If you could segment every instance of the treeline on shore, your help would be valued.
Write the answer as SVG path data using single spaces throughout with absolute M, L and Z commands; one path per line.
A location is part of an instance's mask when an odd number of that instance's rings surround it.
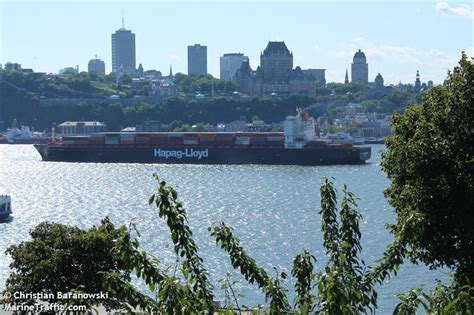
M 180 95 L 153 100 L 143 97 L 146 101 L 140 99 L 147 91 L 133 89 L 128 85 L 129 77 L 116 78 L 87 73 L 69 74 L 64 76 L 54 75 L 40 76 L 18 70 L 3 71 L 3 81 L 0 81 L 0 121 L 4 121 L 5 127 L 10 126 L 15 119 L 19 122 L 42 130 L 65 121 L 94 120 L 105 122 L 111 131 L 116 131 L 123 127 L 137 125 L 147 120 L 151 120 L 166 124 L 179 120 L 186 124 L 207 123 L 214 124 L 242 119 L 251 120 L 253 116 L 270 123 L 283 121 L 286 116 L 294 113 L 296 107 L 309 108 L 310 113 L 314 118 L 323 115 L 335 116 L 344 111 L 346 105 L 352 102 L 362 104 L 363 111 L 390 114 L 394 112 L 402 112 L 414 98 L 412 92 L 393 89 L 383 96 L 369 95 L 362 86 L 355 84 L 343 84 L 331 83 L 323 88 L 318 88 L 317 96 L 292 96 L 281 98 L 259 97 L 248 97 L 236 98 L 228 95 L 235 86 L 226 81 L 213 78 L 209 75 L 197 78 L 179 74 L 175 76 Z M 203 100 L 196 100 L 192 94 L 198 90 L 205 92 L 212 86 L 216 89 L 216 96 L 207 97 Z M 112 95 L 118 95 L 122 98 L 114 101 L 106 97 Z M 71 104 L 70 99 L 76 100 Z

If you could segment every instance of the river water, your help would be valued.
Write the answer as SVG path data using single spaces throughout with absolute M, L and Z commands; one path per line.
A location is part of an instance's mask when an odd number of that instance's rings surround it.
M 326 260 L 322 242 L 319 188 L 323 177 L 333 178 L 340 192 L 344 183 L 359 199 L 359 210 L 363 216 L 361 226 L 363 251 L 362 256 L 366 263 L 373 265 L 374 260 L 381 256 L 385 248 L 393 239 L 384 224 L 394 222 L 394 214 L 383 195 L 383 191 L 389 183 L 379 164 L 383 145 L 372 145 L 372 157 L 366 165 L 302 167 L 298 166 L 222 165 L 108 164 L 43 162 L 32 145 L 0 145 L 0 193 L 9 193 L 12 197 L 13 221 L 0 225 L 0 253 L 10 246 L 28 239 L 28 231 L 42 221 L 52 221 L 86 228 L 99 224 L 103 216 L 109 216 L 115 225 L 127 224 L 133 219 L 141 233 L 142 247 L 158 257 L 163 265 L 174 266 L 175 259 L 167 227 L 158 217 L 156 208 L 148 205 L 148 198 L 158 186 L 152 175 L 155 173 L 177 189 L 188 213 L 188 218 L 205 264 L 215 283 L 232 269 L 227 255 L 215 246 L 215 241 L 209 236 L 208 227 L 213 223 L 223 221 L 235 228 L 235 235 L 240 238 L 243 246 L 257 262 L 273 275 L 273 267 L 290 274 L 293 257 L 304 249 L 308 249 L 318 260 L 316 267 L 318 271 L 322 269 Z M 426 267 L 406 263 L 397 276 L 389 280 L 379 288 L 378 314 L 391 313 L 398 302 L 397 295 L 422 284 L 431 287 L 436 278 L 445 279 L 446 275 L 440 271 L 430 271 Z M 234 279 L 241 282 L 235 286 L 238 293 L 243 295 L 241 302 L 247 305 L 265 304 L 264 297 L 254 286 L 248 284 L 235 272 Z M 10 257 L 2 255 L 0 259 L 0 290 L 4 288 L 9 272 Z M 222 298 L 222 293 L 216 284 L 216 294 Z M 141 282 L 136 284 L 145 290 Z

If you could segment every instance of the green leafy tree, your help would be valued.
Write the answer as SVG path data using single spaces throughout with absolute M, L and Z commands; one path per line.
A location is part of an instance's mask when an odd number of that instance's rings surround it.
M 316 309 L 318 314 L 357 314 L 369 311 L 375 311 L 377 294 L 373 286 L 373 282 L 369 281 L 371 275 L 365 268 L 364 263 L 358 256 L 361 250 L 359 223 L 361 216 L 357 211 L 357 198 L 344 186 L 339 219 L 337 213 L 337 193 L 332 183 L 326 179 L 321 187 L 321 204 L 322 226 L 324 245 L 329 260 L 324 272 L 319 272 L 316 276 L 318 289 L 316 298 L 318 302 Z
M 215 237 L 217 244 L 229 254 L 232 266 L 235 269 L 239 269 L 244 278 L 251 284 L 256 283 L 258 287 L 262 289 L 267 300 L 270 300 L 270 311 L 277 312 L 289 311 L 290 307 L 286 294 L 285 289 L 278 278 L 274 279 L 268 275 L 268 274 L 263 268 L 258 266 L 255 260 L 249 256 L 246 252 L 240 245 L 240 240 L 233 235 L 233 229 L 222 222 L 220 225 L 216 226 L 211 229 L 211 235 Z M 286 279 L 286 275 L 282 273 L 281 276 Z
M 203 309 L 212 307 L 213 297 L 213 289 L 208 279 L 208 274 L 203 265 L 203 260 L 198 254 L 198 247 L 192 237 L 192 232 L 190 228 L 187 224 L 186 212 L 182 202 L 178 201 L 178 193 L 174 188 L 167 186 L 164 181 L 160 181 L 159 187 L 156 193 L 150 198 L 149 203 L 155 203 L 159 210 L 159 217 L 167 220 L 168 227 L 170 228 L 171 238 L 173 242 L 175 253 L 184 259 L 182 263 L 183 270 L 183 274 L 189 282 L 197 301 L 199 301 Z M 159 181 L 158 177 L 155 178 Z
M 408 294 L 400 294 L 399 298 L 401 302 L 395 307 L 393 314 L 396 315 L 416 315 L 421 307 L 428 314 L 473 314 L 474 310 L 474 287 L 469 285 L 461 285 L 454 283 L 448 286 L 438 281 L 435 289 L 428 293 L 424 292 L 422 287 L 410 290 Z
M 53 298 L 47 298 L 42 301 L 84 305 L 96 305 L 101 304 L 110 309 L 121 309 L 126 308 L 125 300 L 110 294 L 109 299 L 101 300 L 66 300 L 58 299 L 56 292 L 66 293 L 71 292 L 99 293 L 106 290 L 103 286 L 104 278 L 102 272 L 114 272 L 120 280 L 128 282 L 130 278 L 123 262 L 112 254 L 111 247 L 115 240 L 123 235 L 124 231 L 120 229 L 116 229 L 109 219 L 105 218 L 100 225 L 85 231 L 75 227 L 52 223 L 41 223 L 30 232 L 31 240 L 7 248 L 7 254 L 11 255 L 12 259 L 10 266 L 12 272 L 6 282 L 6 292 L 27 292 L 52 294 Z M 15 303 L 34 303 L 28 299 L 15 299 Z
M 392 183 L 384 193 L 397 213 L 396 222 L 389 227 L 400 245 L 408 247 L 410 260 L 423 262 L 433 268 L 447 266 L 455 270 L 456 280 L 462 283 L 474 283 L 474 130 L 473 126 L 474 118 L 474 64 L 463 52 L 459 65 L 450 72 L 444 85 L 433 88 L 424 95 L 421 104 L 409 107 L 404 115 L 395 115 L 393 119 L 393 136 L 386 141 L 388 151 L 383 154 L 382 166 Z

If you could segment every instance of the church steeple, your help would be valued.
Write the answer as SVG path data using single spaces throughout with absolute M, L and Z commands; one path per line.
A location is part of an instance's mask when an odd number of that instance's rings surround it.
M 172 66 L 171 64 L 170 67 L 169 77 L 173 77 Z
M 346 70 L 344 84 L 348 84 L 349 82 L 348 75 L 348 71 L 346 67 Z
M 417 71 L 415 83 L 415 91 L 418 92 L 420 91 L 421 87 L 421 82 L 420 77 L 418 69 Z

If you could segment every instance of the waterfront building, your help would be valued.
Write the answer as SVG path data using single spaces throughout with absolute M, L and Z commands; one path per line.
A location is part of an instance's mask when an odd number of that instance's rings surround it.
M 238 70 L 236 72 L 235 76 L 233 77 L 233 81 L 235 81 L 239 87 L 241 91 L 250 95 L 252 95 L 259 94 L 254 89 L 254 72 L 251 68 L 248 60 L 244 60 Z
M 152 86 L 151 84 L 152 93 L 150 94 L 157 96 L 170 96 L 175 95 L 179 92 L 178 91 L 174 76 L 173 75 L 172 66 L 170 65 L 169 75 L 167 76 L 161 76 L 160 72 L 160 77 L 157 79 L 152 80 Z
M 105 74 L 105 62 L 100 59 L 97 58 L 97 55 L 95 59 L 91 59 L 88 63 L 88 71 L 89 73 L 94 72 L 100 74 Z
M 130 31 L 124 28 L 123 19 L 122 21 L 122 27 L 113 34 L 112 35 L 112 72 L 119 74 L 134 74 L 136 69 L 136 62 L 135 39 L 135 34 Z
M 233 79 L 238 84 L 240 91 L 250 95 L 260 96 L 263 95 L 279 96 L 296 94 L 309 95 L 314 95 L 316 86 L 325 86 L 326 82 L 325 77 L 325 69 L 308 69 L 304 70 L 299 67 L 293 68 L 293 54 L 288 49 L 284 42 L 270 41 L 265 49 L 261 54 L 260 61 L 260 65 L 254 72 L 250 66 L 248 60 L 242 62 Z
M 368 82 L 368 65 L 366 57 L 364 53 L 359 49 L 355 54 L 353 58 L 353 62 L 351 66 L 351 82 L 354 83 L 358 83 L 367 84 Z
M 291 71 L 289 79 L 289 93 L 292 94 L 306 95 L 310 95 L 314 94 L 315 86 L 316 86 L 315 81 L 312 75 L 306 73 L 298 66 L 293 70 Z
M 303 69 L 303 72 L 309 76 L 310 76 L 312 80 L 314 80 L 316 86 L 318 87 L 322 87 L 326 86 L 325 71 L 327 69 Z
M 103 132 L 107 132 L 107 127 L 105 123 L 96 121 L 65 121 L 56 127 L 56 132 L 59 136 L 62 135 L 88 135 L 94 133 Z
M 260 57 L 260 67 L 263 80 L 267 82 L 284 82 L 288 79 L 293 68 L 293 55 L 288 49 L 284 42 L 274 42 L 270 41 Z
M 374 88 L 376 89 L 380 89 L 384 87 L 384 80 L 380 73 L 379 72 L 374 81 Z
M 381 74 L 379 72 L 378 74 L 374 80 L 374 84 L 369 88 L 366 88 L 364 91 L 365 95 L 370 98 L 381 98 L 387 95 L 392 89 L 392 87 L 384 85 L 384 80 Z
M 188 75 L 193 75 L 198 76 L 207 74 L 207 46 L 203 46 L 199 44 L 195 44 L 195 45 L 187 47 Z
M 142 77 L 144 73 L 144 69 L 141 63 L 140 63 L 136 71 L 136 75 L 140 77 Z
M 248 61 L 250 59 L 242 53 L 227 53 L 220 57 L 220 79 L 227 80 L 231 80 L 235 76 L 237 71 L 240 67 L 244 61 Z

